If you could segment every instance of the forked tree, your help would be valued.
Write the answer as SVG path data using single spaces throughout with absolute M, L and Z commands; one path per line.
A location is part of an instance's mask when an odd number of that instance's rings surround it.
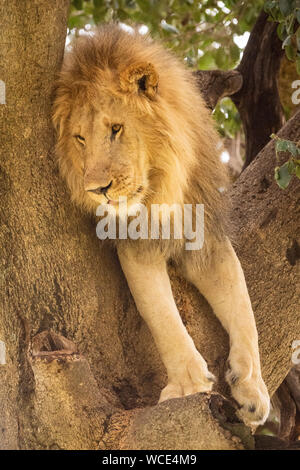
M 137 312 L 114 251 L 96 237 L 94 220 L 72 205 L 67 191 L 59 176 L 54 156 L 55 135 L 51 125 L 51 99 L 52 87 L 63 58 L 69 2 L 65 0 L 25 0 L 2 2 L 0 14 L 0 78 L 6 84 L 6 104 L 0 104 L 1 154 L 0 178 L 1 200 L 1 297 L 0 340 L 6 345 L 6 359 L 0 366 L 0 449 L 235 449 L 254 448 L 255 442 L 250 430 L 236 419 L 224 380 L 225 361 L 228 354 L 228 338 L 204 299 L 170 267 L 174 295 L 185 325 L 208 363 L 209 369 L 220 378 L 214 394 L 200 394 L 155 405 L 166 379 L 165 372 L 149 331 Z M 258 328 L 263 374 L 271 395 L 277 390 L 291 368 L 292 342 L 300 338 L 299 281 L 299 219 L 300 183 L 295 177 L 286 191 L 280 190 L 274 179 L 275 155 L 274 142 L 268 142 L 231 188 L 232 218 L 237 233 L 235 243 L 246 277 Z M 250 106 L 246 77 L 255 70 L 243 63 L 237 73 L 231 74 L 233 89 L 225 79 L 220 89 L 216 89 L 216 81 L 208 77 L 212 99 L 231 94 L 239 106 Z M 298 112 L 279 132 L 279 136 L 296 142 L 300 141 L 300 116 Z M 269 101 L 264 117 L 267 129 L 275 104 Z M 278 130 L 281 121 L 277 114 L 274 132 Z M 252 55 L 245 54 L 244 60 L 253 60 Z M 270 76 L 269 87 L 274 87 L 274 79 Z M 250 136 L 255 149 L 255 134 Z M 287 156 L 281 152 L 282 163 Z M 255 73 L 263 73 L 256 66 Z

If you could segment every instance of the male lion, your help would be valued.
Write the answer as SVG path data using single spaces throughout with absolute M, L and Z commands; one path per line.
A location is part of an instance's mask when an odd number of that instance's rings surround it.
M 94 214 L 98 205 L 109 204 L 114 206 L 120 218 L 124 216 L 118 201 L 120 196 L 126 196 L 129 208 L 137 203 L 142 203 L 150 209 L 151 204 L 205 204 L 205 240 L 202 250 L 190 251 L 185 249 L 185 240 L 118 240 L 116 244 L 121 264 L 138 309 L 150 328 L 168 374 L 168 383 L 161 393 L 160 401 L 211 390 L 214 378 L 184 327 L 173 298 L 166 266 L 167 261 L 172 259 L 187 279 L 195 285 L 208 301 L 230 337 L 229 371 L 225 374 L 233 395 L 240 405 L 239 414 L 246 423 L 254 425 L 265 422 L 269 412 L 269 396 L 261 375 L 256 325 L 242 269 L 229 240 L 225 234 L 221 188 L 224 184 L 224 171 L 217 152 L 218 139 L 211 116 L 198 92 L 192 74 L 173 55 L 158 44 L 136 32 L 128 33 L 115 24 L 102 26 L 93 36 L 79 38 L 66 56 L 56 87 L 53 120 L 58 133 L 57 153 L 61 173 L 66 180 L 74 200 Z

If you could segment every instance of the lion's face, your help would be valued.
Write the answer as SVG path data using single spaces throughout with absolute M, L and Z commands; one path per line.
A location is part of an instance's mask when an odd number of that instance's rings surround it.
M 150 147 L 154 137 L 150 137 L 149 147 L 149 131 L 154 129 L 155 122 L 147 110 L 148 103 L 156 94 L 158 77 L 150 63 L 135 63 L 120 69 L 117 74 L 109 69 L 100 69 L 88 80 L 79 75 L 78 81 L 74 80 L 75 73 L 71 66 L 67 73 L 62 72 L 62 79 L 57 89 L 53 119 L 55 126 L 59 129 L 58 152 L 61 172 L 66 179 L 74 197 L 88 207 L 94 207 L 100 204 L 112 204 L 119 210 L 119 197 L 126 201 L 128 208 L 143 201 L 151 194 L 150 183 L 150 163 L 147 156 L 151 153 Z
M 108 96 L 102 95 L 92 104 L 74 107 L 70 121 L 70 132 L 69 136 L 77 164 L 82 180 L 82 185 L 88 197 L 99 204 L 112 204 L 118 208 L 118 199 L 126 197 L 128 206 L 141 201 L 148 191 L 148 163 L 142 136 L 138 130 L 140 126 L 135 117 L 121 101 L 113 100 Z
M 128 208 L 141 202 L 145 205 L 183 203 L 185 196 L 196 198 L 199 184 L 209 192 L 210 185 L 218 187 L 220 179 L 214 175 L 219 167 L 215 157 L 215 144 L 217 140 L 210 117 L 188 71 L 171 55 L 160 46 L 138 34 L 128 34 L 114 24 L 100 30 L 94 36 L 77 38 L 71 50 L 66 54 L 61 72 L 56 84 L 53 108 L 53 122 L 58 134 L 56 149 L 61 175 L 66 179 L 73 200 L 94 214 L 98 205 L 109 203 L 118 210 L 118 199 L 126 196 Z M 198 201 L 204 200 L 201 194 Z

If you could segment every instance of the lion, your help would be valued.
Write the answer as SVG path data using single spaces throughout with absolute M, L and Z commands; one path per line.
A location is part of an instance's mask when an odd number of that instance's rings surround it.
M 121 265 L 138 310 L 150 329 L 167 372 L 168 381 L 161 393 L 159 402 L 200 392 L 211 392 L 215 379 L 182 322 L 172 294 L 167 268 L 168 261 L 172 260 L 186 279 L 193 284 L 207 300 L 230 337 L 229 367 L 226 376 L 232 395 L 239 405 L 238 413 L 245 423 L 254 426 L 264 423 L 269 413 L 269 395 L 261 374 L 257 330 L 243 271 L 227 234 L 226 212 L 222 188 L 226 187 L 226 171 L 219 157 L 218 138 L 212 118 L 201 97 L 192 72 L 161 44 L 138 32 L 137 28 L 130 32 L 124 30 L 117 23 L 101 26 L 93 35 L 81 37 L 75 40 L 71 50 L 66 53 L 61 71 L 55 87 L 53 122 L 57 132 L 56 152 L 60 171 L 68 186 L 73 200 L 86 210 L 94 213 L 99 206 L 113 207 L 120 221 L 124 215 L 120 196 L 127 198 L 128 211 L 140 203 L 151 209 L 153 204 L 204 205 L 205 223 L 204 245 L 198 250 L 185 250 L 184 239 L 160 239 L 115 240 Z

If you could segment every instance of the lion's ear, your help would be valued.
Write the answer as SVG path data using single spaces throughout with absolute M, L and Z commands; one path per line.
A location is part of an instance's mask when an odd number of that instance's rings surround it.
M 120 74 L 120 83 L 122 90 L 128 93 L 138 93 L 146 95 L 148 98 L 153 99 L 157 93 L 158 83 L 158 75 L 151 63 L 138 63 L 136 64 L 132 64 L 123 70 Z

